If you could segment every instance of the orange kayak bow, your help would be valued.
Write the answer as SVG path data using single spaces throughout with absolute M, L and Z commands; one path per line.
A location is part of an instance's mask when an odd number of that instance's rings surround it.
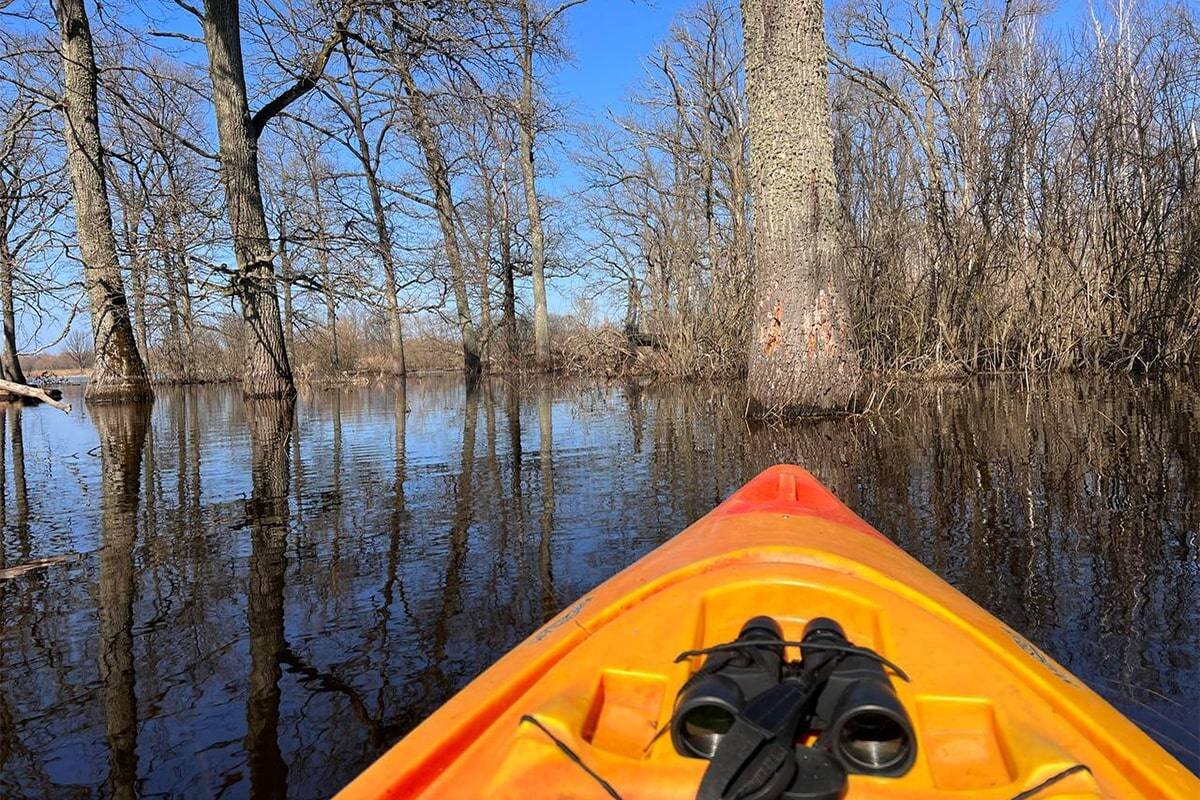
M 850 642 L 870 648 L 906 672 L 910 681 L 892 681 L 916 736 L 916 758 L 902 777 L 850 775 L 844 798 L 978 798 L 982 799 L 1200 798 L 1200 782 L 1136 726 L 1025 639 L 911 558 L 855 514 L 800 467 L 779 465 L 760 474 L 687 530 L 572 604 L 456 695 L 339 793 L 339 800 L 390 798 L 695 798 L 709 761 L 680 756 L 668 734 L 677 693 L 704 661 L 700 656 L 676 661 L 677 654 L 732 641 L 748 618 L 766 614 L 780 623 L 784 639 L 798 640 L 810 619 L 836 618 Z

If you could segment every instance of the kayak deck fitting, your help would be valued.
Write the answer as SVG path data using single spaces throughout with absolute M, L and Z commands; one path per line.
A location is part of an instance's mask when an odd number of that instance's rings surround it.
M 787 640 L 799 639 L 807 623 L 818 616 L 837 619 L 849 640 L 894 662 L 911 680 L 891 682 L 916 731 L 916 759 L 903 777 L 850 776 L 845 798 L 978 798 L 982 800 L 1199 797 L 1200 782 L 1142 731 L 1029 642 L 947 584 L 868 525 L 800 467 L 781 465 L 767 469 L 682 533 L 573 603 L 452 698 L 343 790 L 338 799 L 389 798 L 694 798 L 709 761 L 679 756 L 668 733 L 677 692 L 705 660 L 700 655 L 676 661 L 677 654 L 733 641 L 748 618 L 766 614 L 778 621 Z

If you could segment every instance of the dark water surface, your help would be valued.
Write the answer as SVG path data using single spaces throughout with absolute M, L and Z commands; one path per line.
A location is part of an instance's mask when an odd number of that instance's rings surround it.
M 785 460 L 807 466 L 857 511 L 941 575 L 1049 652 L 1196 770 L 1200 711 L 1200 511 L 1200 391 L 1185 383 L 1116 386 L 1060 381 L 1031 390 L 1000 382 L 904 390 L 894 417 L 750 430 L 742 418 L 745 397 L 726 387 L 555 384 L 516 387 L 492 380 L 470 395 L 453 379 L 420 379 L 401 392 L 388 387 L 303 394 L 296 406 L 244 403 L 231 388 L 163 390 L 152 410 L 85 408 L 73 386 L 74 414 L 2 405 L 4 495 L 0 560 L 0 797 L 323 797 L 332 793 L 466 682 L 571 600 L 673 535 L 766 465 Z

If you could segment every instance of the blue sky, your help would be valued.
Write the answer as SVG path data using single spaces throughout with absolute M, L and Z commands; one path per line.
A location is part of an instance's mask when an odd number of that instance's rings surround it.
M 682 10 L 695 5 L 694 0 L 656 0 L 649 2 L 634 0 L 593 0 L 568 11 L 568 33 L 574 56 L 574 62 L 564 66 L 554 80 L 555 86 L 565 99 L 574 99 L 578 104 L 578 109 L 598 113 L 607 107 L 618 104 L 641 77 L 644 59 L 667 34 L 672 22 Z
M 558 69 L 550 78 L 551 92 L 567 111 L 572 122 L 579 124 L 591 119 L 600 124 L 608 109 L 619 109 L 644 76 L 644 62 L 660 42 L 665 40 L 672 24 L 683 11 L 699 4 L 699 0 L 591 0 L 567 12 L 567 34 L 572 60 Z M 569 310 L 571 298 L 579 289 L 579 278 L 562 278 L 548 282 L 548 305 L 551 313 L 563 313 Z M 565 157 L 555 176 L 543 182 L 544 189 L 559 193 L 574 189 L 577 172 Z M 568 135 L 563 142 L 568 150 L 575 145 Z M 611 316 L 612 309 L 601 307 L 599 313 Z

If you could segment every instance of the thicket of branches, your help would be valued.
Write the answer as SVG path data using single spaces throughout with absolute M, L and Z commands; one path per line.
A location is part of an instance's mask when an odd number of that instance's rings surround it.
M 879 0 L 852 0 L 835 21 L 836 149 L 851 232 L 848 269 L 860 342 L 874 364 L 924 368 L 1053 370 L 1067 368 L 1153 369 L 1195 361 L 1200 351 L 1200 34 L 1194 6 L 1124 1 L 1061 25 L 1034 3 L 916 4 L 902 11 L 886 10 Z
M 403 374 L 407 351 L 417 367 L 546 361 L 536 331 L 548 328 L 544 274 L 563 274 L 561 222 L 539 183 L 552 174 L 553 134 L 563 120 L 543 87 L 566 52 L 562 42 L 564 15 L 582 0 L 476 0 L 470 1 L 302 0 L 246 2 L 240 10 L 221 0 L 194 5 L 166 0 L 146 7 L 87 6 L 96 55 L 104 168 L 128 307 L 138 349 L 157 380 L 207 380 L 244 375 L 243 346 L 256 324 L 240 312 L 264 292 L 278 295 L 286 346 L 301 373 L 320 375 L 361 368 Z M 65 36 L 55 0 L 17 0 L 1 9 L 0 121 L 5 139 L 0 284 L 13 294 L 8 352 L 31 354 L 30 339 L 53 349 L 68 337 L 85 281 L 70 206 L 63 135 Z M 252 194 L 233 201 L 221 178 L 235 166 L 217 132 L 232 107 L 210 68 L 228 41 L 220 27 L 240 20 L 241 57 L 251 114 L 238 179 L 257 171 L 270 242 L 257 242 Z
M 564 21 L 575 1 L 253 0 L 241 8 L 241 36 L 266 222 L 287 351 L 302 377 L 457 365 L 498 368 L 554 362 L 583 371 L 643 370 L 681 376 L 741 374 L 745 368 L 750 315 L 752 210 L 739 10 L 730 0 L 706 0 L 681 16 L 646 64 L 644 81 L 604 119 L 583 119 L 556 104 L 547 82 L 568 54 Z M 1200 360 L 1200 21 L 1188 3 L 1124 0 L 1052 14 L 1031 1 L 848 0 L 828 11 L 835 154 L 844 213 L 845 275 L 857 344 L 869 368 L 945 371 L 1169 368 Z M 117 246 L 137 348 L 158 380 L 195 381 L 239 376 L 247 328 L 238 312 L 252 277 L 238 261 L 224 189 L 202 8 L 166 0 L 132 10 L 89 5 L 98 64 L 100 125 Z M 23 381 L 16 353 L 59 348 L 82 323 L 83 282 L 64 161 L 60 35 L 50 0 L 15 0 L 0 9 L 0 314 L 4 329 L 4 377 Z M 547 314 L 545 276 L 576 302 L 564 315 Z M 549 193 L 546 179 L 567 158 L 575 186 Z
M 948 371 L 1171 368 L 1200 358 L 1200 29 L 1193 6 L 1131 2 L 1075 9 L 1078 18 L 1055 17 L 1036 3 L 849 0 L 829 13 L 835 158 L 845 217 L 845 281 L 862 362 L 874 368 Z M 626 322 L 644 326 L 667 344 L 669 368 L 684 373 L 739 370 L 746 350 L 748 222 L 747 167 L 738 13 L 729 5 L 709 2 L 686 16 L 647 66 L 649 77 L 628 113 L 614 116 L 617 134 L 598 133 L 586 149 L 591 204 L 600 218 L 598 250 L 593 255 L 616 290 L 628 294 Z

